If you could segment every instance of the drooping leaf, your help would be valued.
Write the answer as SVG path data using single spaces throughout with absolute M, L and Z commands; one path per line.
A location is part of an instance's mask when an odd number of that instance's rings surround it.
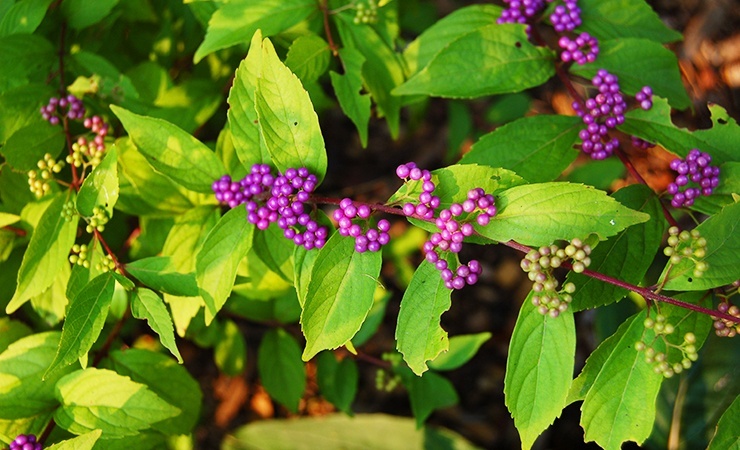
M 57 195 L 45 211 L 34 231 L 18 273 L 16 290 L 11 300 L 6 307 L 6 313 L 11 314 L 30 298 L 39 294 L 52 285 L 57 274 L 67 262 L 67 257 L 75 239 L 77 228 L 77 219 L 67 220 L 62 215 L 64 204 L 69 200 L 74 201 L 74 193 Z
M 211 150 L 195 138 L 181 129 L 164 120 L 138 115 L 112 104 L 111 109 L 121 121 L 129 136 L 140 152 L 144 155 L 151 166 L 177 183 L 196 192 L 211 193 L 211 184 L 225 173 L 224 166 Z
M 358 253 L 354 251 L 354 241 L 335 233 L 320 250 L 313 268 L 301 317 L 301 326 L 307 342 L 303 355 L 304 360 L 309 360 L 321 350 L 334 349 L 348 342 L 359 329 L 373 303 L 373 296 L 381 266 L 381 252 L 372 252 Z
M 115 279 L 109 271 L 90 281 L 71 302 L 63 327 L 58 349 L 54 359 L 44 374 L 45 379 L 56 371 L 75 362 L 89 351 L 101 332 L 106 319 L 113 296 L 115 284 Z
M 260 134 L 273 163 L 282 173 L 289 168 L 305 167 L 321 181 L 326 171 L 327 159 L 325 147 L 318 120 L 309 96 L 300 81 L 279 59 L 271 42 L 266 38 L 262 43 L 262 70 L 261 77 L 257 79 L 255 94 L 255 107 L 260 126 Z
M 149 327 L 159 335 L 160 341 L 177 359 L 181 363 L 183 362 L 175 341 L 172 320 L 162 299 L 149 289 L 141 288 L 136 288 L 131 300 L 131 311 L 134 318 L 147 320 Z
M 67 21 L 70 27 L 79 30 L 88 27 L 97 23 L 104 19 L 120 0 L 100 0 L 93 2 L 89 2 L 85 0 L 67 0 L 61 5 L 61 10 Z
M 698 278 L 694 273 L 695 263 L 689 258 L 685 258 L 677 265 L 671 269 L 669 280 L 665 285 L 665 289 L 690 291 L 710 289 L 732 283 L 738 279 L 738 267 L 740 267 L 740 203 L 734 203 L 725 207 L 717 214 L 710 217 L 695 228 L 707 240 L 706 255 L 702 260 L 708 264 L 708 270 Z M 667 265 L 664 274 L 668 269 Z
M 199 418 L 203 395 L 197 381 L 192 376 L 184 366 L 178 364 L 172 359 L 163 354 L 134 348 L 123 351 L 113 351 L 110 356 L 111 368 L 121 375 L 128 376 L 134 381 L 145 385 L 164 401 L 180 409 L 180 414 L 155 424 L 154 428 L 168 434 L 188 434 L 193 430 Z
M 345 72 L 341 75 L 333 71 L 330 72 L 331 81 L 338 101 L 343 112 L 351 119 L 358 131 L 363 148 L 367 146 L 368 128 L 371 110 L 370 94 L 362 94 L 362 68 L 366 59 L 361 53 L 352 47 L 347 47 L 340 50 L 339 53 Z
M 307 18 L 311 13 L 317 11 L 316 4 L 310 0 L 236 0 L 229 2 L 221 3 L 219 8 L 210 18 L 206 35 L 203 41 L 195 52 L 194 62 L 198 62 L 204 57 L 212 52 L 238 44 L 247 42 L 259 28 L 265 36 L 276 35 Z
M 180 409 L 166 402 L 144 385 L 133 381 L 128 377 L 106 369 L 89 368 L 71 373 L 60 380 L 56 385 L 55 394 L 57 399 L 62 405 L 54 414 L 54 421 L 64 429 L 75 434 L 87 433 L 96 429 L 102 430 L 102 439 L 109 439 L 133 435 L 150 428 L 157 422 L 180 415 Z
M 539 115 L 519 119 L 481 137 L 459 163 L 464 164 L 476 163 L 493 167 L 501 167 L 512 171 L 531 182 L 542 182 L 555 180 L 579 154 L 573 147 L 578 138 L 579 130 L 583 128 L 582 122 L 579 118 L 559 115 Z
M 247 356 L 245 339 L 236 323 L 230 320 L 226 320 L 221 330 L 221 335 L 214 349 L 214 359 L 219 370 L 225 374 L 231 376 L 237 376 L 243 373 L 245 369 Z
M 304 84 L 316 81 L 328 68 L 331 56 L 328 44 L 324 39 L 315 34 L 307 34 L 294 40 L 289 49 L 285 60 L 285 64 Z
M 355 398 L 357 392 L 359 377 L 359 373 L 355 361 L 351 358 L 345 358 L 338 361 L 332 351 L 323 351 L 317 357 L 317 381 L 322 395 L 339 409 L 347 414 L 352 415 L 352 410 L 351 406 Z
M 656 13 L 652 10 L 648 4 L 640 0 L 582 0 L 577 4 L 581 10 L 582 25 L 578 29 L 585 31 L 601 40 L 635 37 L 649 39 L 663 43 L 673 42 L 683 39 L 680 33 L 667 27 Z
M 566 405 L 566 398 L 571 385 L 575 355 L 575 323 L 570 309 L 555 318 L 540 314 L 531 301 L 531 292 L 522 305 L 511 339 L 507 361 L 504 391 L 507 407 L 511 413 L 522 442 L 522 449 L 530 449 L 538 436 L 558 418 L 562 410 Z
M 453 370 L 460 367 L 474 357 L 482 345 L 491 338 L 491 333 L 487 332 L 482 333 L 454 336 L 449 339 L 449 347 L 448 351 L 442 353 L 429 363 L 429 368 L 439 371 Z
M 682 82 L 677 59 L 674 53 L 664 47 L 659 43 L 646 39 L 621 37 L 613 40 L 603 40 L 599 42 L 599 54 L 596 62 L 580 65 L 575 65 L 570 69 L 574 73 L 589 78 L 593 77 L 599 69 L 604 69 L 613 74 L 618 76 L 620 91 L 633 95 L 646 85 L 650 86 L 656 95 L 668 99 L 670 105 L 677 109 L 685 109 L 691 106 L 691 102 Z
M 180 273 L 174 269 L 172 257 L 168 256 L 157 256 L 139 259 L 126 265 L 126 270 L 145 285 L 162 292 L 179 296 L 197 296 L 199 293 L 194 273 Z
M 444 280 L 440 277 L 439 272 L 431 263 L 424 260 L 416 271 L 402 298 L 395 335 L 398 351 L 403 355 L 406 362 L 416 375 L 420 376 L 428 369 L 427 361 L 433 360 L 442 352 L 447 351 L 449 347 L 448 334 L 441 326 L 440 321 L 442 314 L 451 307 L 451 291 L 444 286 Z
M 433 411 L 455 405 L 458 401 L 458 396 L 451 382 L 445 378 L 433 372 L 427 372 L 418 377 L 414 376 L 406 379 L 405 383 L 408 390 L 412 411 L 416 421 L 417 428 L 421 428 L 426 420 Z
M 293 412 L 297 412 L 299 402 L 303 394 L 306 384 L 306 374 L 304 364 L 301 358 L 301 350 L 294 338 L 281 328 L 275 328 L 268 331 L 264 336 L 259 348 L 257 365 L 262 384 L 270 395 Z
M 562 182 L 552 182 L 513 187 L 500 193 L 496 198 L 498 213 L 486 227 L 476 226 L 476 230 L 484 236 L 497 241 L 512 239 L 525 245 L 548 245 L 558 239 L 569 240 L 576 237 L 585 237 L 594 232 L 601 240 L 616 234 L 632 225 L 645 222 L 651 218 L 647 214 L 629 209 L 610 197 L 606 193 L 587 186 Z
M 393 95 L 410 95 L 419 94 L 450 98 L 475 98 L 490 95 L 517 92 L 545 83 L 554 73 L 553 61 L 555 54 L 547 48 L 533 45 L 527 37 L 524 25 L 490 23 L 456 39 L 436 53 L 428 65 L 409 78 L 405 83 L 393 90 Z
M 621 189 L 612 196 L 621 204 L 634 210 L 650 214 L 650 220 L 631 226 L 613 238 L 601 243 L 592 250 L 590 270 L 614 277 L 628 283 L 639 284 L 653 261 L 649 258 L 644 255 L 653 255 L 658 251 L 666 225 L 659 201 L 651 189 L 643 185 L 636 184 Z M 609 304 L 622 298 L 629 292 L 625 289 L 570 271 L 565 282 L 573 282 L 576 287 L 571 307 L 576 311 Z
M 196 278 L 200 294 L 207 305 L 205 317 L 208 325 L 225 302 L 233 287 L 239 262 L 247 253 L 251 247 L 254 230 L 254 226 L 246 220 L 246 211 L 241 208 L 235 208 L 228 211 L 209 232 L 201 248 L 196 257 Z
M 118 155 L 117 148 L 114 146 L 107 149 L 105 156 L 98 166 L 86 177 L 79 191 L 76 203 L 77 209 L 83 216 L 88 217 L 93 216 L 93 209 L 97 206 L 103 206 L 110 218 L 113 213 L 113 208 L 117 201 L 119 193 L 117 155 Z

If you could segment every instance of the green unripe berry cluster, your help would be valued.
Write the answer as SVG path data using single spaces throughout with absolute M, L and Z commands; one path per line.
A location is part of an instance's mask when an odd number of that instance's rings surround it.
M 707 242 L 705 238 L 701 237 L 700 232 L 696 229 L 689 231 L 685 230 L 681 231 L 678 227 L 674 226 L 669 228 L 669 236 L 667 240 L 668 245 L 664 250 L 664 254 L 670 258 L 670 263 L 677 266 L 683 259 L 688 258 L 694 261 L 695 265 L 693 273 L 694 277 L 701 277 L 708 268 L 708 264 L 702 260 L 706 255 L 706 248 Z
M 88 259 L 88 249 L 87 245 L 83 244 L 82 245 L 74 244 L 72 248 L 73 254 L 69 256 L 70 263 L 79 265 L 85 268 L 90 268 L 90 263 Z
M 715 334 L 720 337 L 734 337 L 740 333 L 740 323 L 717 317 L 711 316 L 714 321 L 713 327 L 714 325 Z M 740 308 L 726 301 L 719 304 L 718 309 L 721 312 L 740 319 Z
M 354 20 L 353 20 L 355 24 L 371 24 L 377 22 L 378 14 L 377 16 L 378 5 L 376 0 L 367 0 L 367 3 L 359 2 L 356 6 L 356 14 Z
M 55 174 L 60 172 L 64 166 L 64 162 L 62 161 L 57 162 L 50 153 L 46 153 L 43 159 L 37 162 L 37 170 L 31 170 L 27 173 L 29 188 L 37 197 L 41 197 L 47 193 L 50 189 L 50 182 Z
M 62 213 L 61 214 L 65 221 L 69 222 L 70 221 L 77 215 L 77 213 L 74 202 L 73 201 L 69 201 L 63 205 Z
M 567 283 L 558 291 L 559 282 L 553 275 L 553 270 L 561 266 L 564 261 L 571 259 L 573 271 L 579 273 L 583 271 L 591 263 L 590 256 L 591 248 L 579 239 L 574 239 L 564 248 L 554 245 L 540 247 L 539 249 L 529 251 L 520 264 L 521 268 L 528 273 L 528 277 L 533 283 L 532 289 L 535 293 L 532 297 L 532 302 L 541 314 L 550 316 L 554 318 L 568 309 L 568 305 L 572 302 L 572 295 L 576 289 L 573 283 Z
M 690 332 L 684 334 L 683 341 L 680 345 L 671 344 L 666 338 L 667 335 L 671 335 L 675 332 L 675 328 L 672 324 L 668 323 L 666 317 L 658 313 L 654 318 L 647 317 L 643 322 L 645 329 L 652 329 L 656 336 L 650 345 L 642 340 L 635 343 L 635 349 L 639 352 L 644 352 L 645 356 L 645 362 L 653 365 L 653 370 L 657 373 L 669 378 L 691 367 L 692 363 L 698 359 L 698 354 L 696 346 L 696 336 Z M 682 355 L 680 361 L 671 362 L 668 357 L 667 353 L 663 352 L 657 351 L 653 345 L 657 339 L 662 339 L 667 348 L 671 347 L 681 351 Z
M 108 272 L 116 269 L 116 265 L 111 255 L 106 255 L 101 261 L 96 264 L 96 269 L 101 272 Z
M 376 373 L 375 381 L 377 390 L 383 392 L 392 392 L 400 384 L 401 380 L 400 376 L 396 374 L 393 374 L 386 370 L 381 368 L 379 368 Z
M 99 146 L 94 143 L 90 142 L 84 137 L 79 137 L 76 142 L 72 144 L 73 153 L 66 157 L 66 162 L 75 166 L 76 167 L 80 167 L 86 164 L 95 167 L 101 162 L 105 149 L 104 145 Z
M 99 232 L 103 232 L 107 223 L 109 219 L 107 212 L 104 207 L 99 206 L 93 207 L 93 216 L 88 219 L 88 224 L 86 227 L 86 231 L 92 234 L 95 229 Z

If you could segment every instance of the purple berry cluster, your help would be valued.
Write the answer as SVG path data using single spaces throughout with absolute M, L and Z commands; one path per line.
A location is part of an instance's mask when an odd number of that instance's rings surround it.
M 652 97 L 653 93 L 650 86 L 644 86 L 640 91 L 635 94 L 635 100 L 639 102 L 640 107 L 644 110 L 649 110 L 653 107 Z
M 582 119 L 586 127 L 580 131 L 579 136 L 582 141 L 582 150 L 596 160 L 601 160 L 611 156 L 614 150 L 619 146 L 618 139 L 609 137 L 609 131 L 625 121 L 624 113 L 627 107 L 624 97 L 620 91 L 617 76 L 609 73 L 601 68 L 592 79 L 593 85 L 600 91 L 595 97 L 587 99 L 585 103 L 585 109 L 577 102 L 573 102 L 573 108 Z
M 338 232 L 345 237 L 350 236 L 355 238 L 355 251 L 359 253 L 363 253 L 367 251 L 375 252 L 380 250 L 382 246 L 388 243 L 390 239 L 388 232 L 390 228 L 390 223 L 384 219 L 379 220 L 377 224 L 377 228 L 368 227 L 367 231 L 363 231 L 362 225 L 352 222 L 356 218 L 367 220 L 372 213 L 371 208 L 366 204 L 356 205 L 350 198 L 345 198 L 340 201 L 340 208 L 334 211 L 333 217 L 337 222 L 339 227 Z
M 573 40 L 567 36 L 561 36 L 557 44 L 563 49 L 560 56 L 563 62 L 568 62 L 573 61 L 578 64 L 581 65 L 595 61 L 599 53 L 598 40 L 594 37 L 587 33 L 583 32 Z
M 412 180 L 422 182 L 422 192 L 419 196 L 419 202 L 415 204 L 408 202 L 403 205 L 403 211 L 406 216 L 411 216 L 415 215 L 427 220 L 433 219 L 435 209 L 439 207 L 440 201 L 439 197 L 432 195 L 436 187 L 431 180 L 431 173 L 427 170 L 423 170 L 418 168 L 415 163 L 411 162 L 399 166 L 396 170 L 396 175 L 404 181 Z
M 678 173 L 673 183 L 669 184 L 667 192 L 672 195 L 671 205 L 676 208 L 693 205 L 695 199 L 701 195 L 708 196 L 712 194 L 714 188 L 718 187 L 719 181 L 719 167 L 710 165 L 712 156 L 697 149 L 692 149 L 684 160 L 679 158 L 672 160 L 669 167 Z M 688 186 L 689 182 L 695 183 L 693 187 Z
M 216 199 L 232 208 L 242 204 L 246 206 L 248 221 L 263 231 L 272 223 L 277 223 L 286 238 L 309 250 L 323 247 L 328 237 L 328 230 L 314 221 L 306 211 L 305 203 L 317 185 L 317 178 L 304 167 L 287 169 L 284 174 L 273 175 L 269 166 L 264 164 L 255 164 L 242 180 L 234 181 L 227 174 L 215 181 L 212 186 Z
M 639 149 L 646 150 L 655 146 L 656 145 L 652 143 L 644 140 L 636 136 L 631 136 L 631 142 L 632 146 Z
M 543 0 L 504 0 L 504 2 L 507 6 L 502 12 L 500 17 L 497 19 L 497 23 L 501 24 L 510 23 L 518 23 L 523 24 L 536 15 L 544 8 L 546 2 Z
M 426 260 L 434 265 L 438 269 L 447 289 L 461 289 L 466 285 L 475 284 L 481 272 L 481 267 L 478 261 L 472 260 L 466 264 L 461 265 L 454 271 L 448 267 L 448 262 L 441 256 L 440 252 L 448 252 L 457 253 L 461 251 L 464 238 L 470 236 L 474 233 L 474 225 L 469 221 L 460 221 L 456 219 L 467 212 L 467 219 L 471 219 L 475 214 L 475 222 L 484 227 L 497 212 L 493 196 L 480 188 L 476 188 L 469 191 L 466 199 L 462 204 L 454 203 L 447 209 L 443 209 L 435 220 L 435 224 L 440 231 L 432 234 L 430 238 L 423 246 Z
M 36 436 L 32 434 L 26 435 L 23 434 L 19 435 L 10 443 L 9 450 L 42 450 L 43 448 L 41 443 L 37 442 Z
M 577 0 L 565 0 L 563 5 L 559 5 L 555 7 L 550 17 L 550 20 L 556 32 L 560 33 L 572 31 L 576 28 L 581 25 L 581 10 L 577 4 Z
M 70 93 L 69 95 L 60 98 L 54 97 L 50 98 L 48 104 L 45 106 L 41 107 L 40 112 L 43 118 L 53 125 L 57 125 L 61 122 L 61 117 L 67 116 L 66 117 L 73 120 L 79 120 L 83 118 L 85 113 L 85 109 L 82 101 Z

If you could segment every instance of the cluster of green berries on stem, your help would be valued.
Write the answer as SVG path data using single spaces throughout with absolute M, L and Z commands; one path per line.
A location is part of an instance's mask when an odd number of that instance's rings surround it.
M 735 322 L 725 319 L 712 316 L 714 323 L 713 325 L 716 335 L 720 337 L 733 337 L 740 333 L 740 322 Z M 718 304 L 718 311 L 740 319 L 740 308 L 726 301 Z
M 90 268 L 90 263 L 88 259 L 88 246 L 84 244 L 74 244 L 71 250 L 72 250 L 73 254 L 69 256 L 70 263 L 79 265 L 85 268 Z
M 693 275 L 700 278 L 708 268 L 708 264 L 702 260 L 706 255 L 706 248 L 707 242 L 705 238 L 701 237 L 700 232 L 696 229 L 689 231 L 686 230 L 680 231 L 678 227 L 674 226 L 669 228 L 669 236 L 667 240 L 668 245 L 664 250 L 664 254 L 670 258 L 670 264 L 677 265 L 685 258 L 690 258 L 695 264 Z
M 692 363 L 698 359 L 698 355 L 696 347 L 696 336 L 691 332 L 684 334 L 683 341 L 680 345 L 671 344 L 666 337 L 675 333 L 675 326 L 669 323 L 663 314 L 658 314 L 653 318 L 647 317 L 643 323 L 646 330 L 654 330 L 655 336 L 651 343 L 646 343 L 643 339 L 635 343 L 635 349 L 639 352 L 645 352 L 645 361 L 653 366 L 655 373 L 662 374 L 664 377 L 669 378 L 691 367 Z M 665 345 L 666 349 L 673 348 L 680 351 L 682 356 L 680 361 L 671 362 L 667 353 L 659 351 L 655 349 L 655 343 L 658 339 L 662 340 Z
M 391 392 L 401 383 L 401 377 L 392 371 L 384 368 L 378 368 L 375 380 L 376 384 L 376 388 L 378 391 Z M 402 358 L 400 354 L 393 352 L 386 352 L 381 355 L 381 359 L 389 363 L 393 367 L 397 366 L 402 363 Z
M 9 450 L 42 450 L 43 448 L 42 444 L 38 442 L 36 436 L 32 434 L 24 435 L 26 434 L 20 434 L 11 442 L 9 446 Z
M 64 166 L 64 162 L 62 161 L 57 162 L 53 156 L 49 153 L 46 153 L 43 158 L 37 162 L 37 170 L 32 170 L 28 172 L 28 182 L 30 190 L 38 197 L 41 197 L 47 193 L 50 189 L 50 185 L 49 183 L 53 178 L 55 174 L 60 172 Z
M 101 272 L 107 272 L 112 271 L 116 269 L 116 263 L 111 255 L 106 255 L 103 259 L 96 264 L 96 269 Z
M 528 278 L 534 283 L 532 289 L 534 293 L 531 300 L 540 314 L 549 315 L 554 318 L 567 310 L 572 300 L 572 295 L 575 291 L 575 284 L 571 282 L 565 283 L 562 289 L 558 289 L 559 283 L 553 274 L 553 270 L 561 267 L 562 263 L 570 259 L 572 270 L 577 273 L 583 272 L 591 263 L 590 255 L 591 247 L 576 238 L 571 241 L 564 249 L 556 245 L 545 246 L 530 250 L 520 264 L 521 268 L 528 273 Z
M 93 216 L 87 219 L 88 225 L 86 226 L 86 230 L 88 233 L 92 233 L 96 230 L 99 232 L 104 232 L 105 226 L 109 220 L 108 214 L 104 207 L 100 206 L 93 207 Z
M 358 2 L 356 6 L 356 14 L 353 20 L 354 24 L 372 24 L 377 22 L 378 18 L 378 5 L 377 0 L 367 0 L 366 3 L 362 1 Z
M 73 220 L 78 213 L 75 207 L 75 203 L 73 201 L 69 201 L 64 204 L 61 214 L 65 221 L 69 222 Z

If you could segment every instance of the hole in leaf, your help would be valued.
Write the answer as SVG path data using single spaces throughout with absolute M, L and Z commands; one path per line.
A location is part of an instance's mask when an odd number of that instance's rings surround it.
M 688 277 L 687 280 L 690 284 L 691 283 L 693 282 L 693 279 L 690 277 Z
M 520 48 L 521 48 L 522 45 L 521 42 L 517 41 L 515 44 L 515 47 Z
M 297 120 L 295 123 L 294 121 L 294 126 L 297 126 L 298 124 Z
M 723 125 L 726 124 L 727 124 L 727 120 L 723 119 L 724 118 L 719 118 L 717 121 L 718 123 Z

